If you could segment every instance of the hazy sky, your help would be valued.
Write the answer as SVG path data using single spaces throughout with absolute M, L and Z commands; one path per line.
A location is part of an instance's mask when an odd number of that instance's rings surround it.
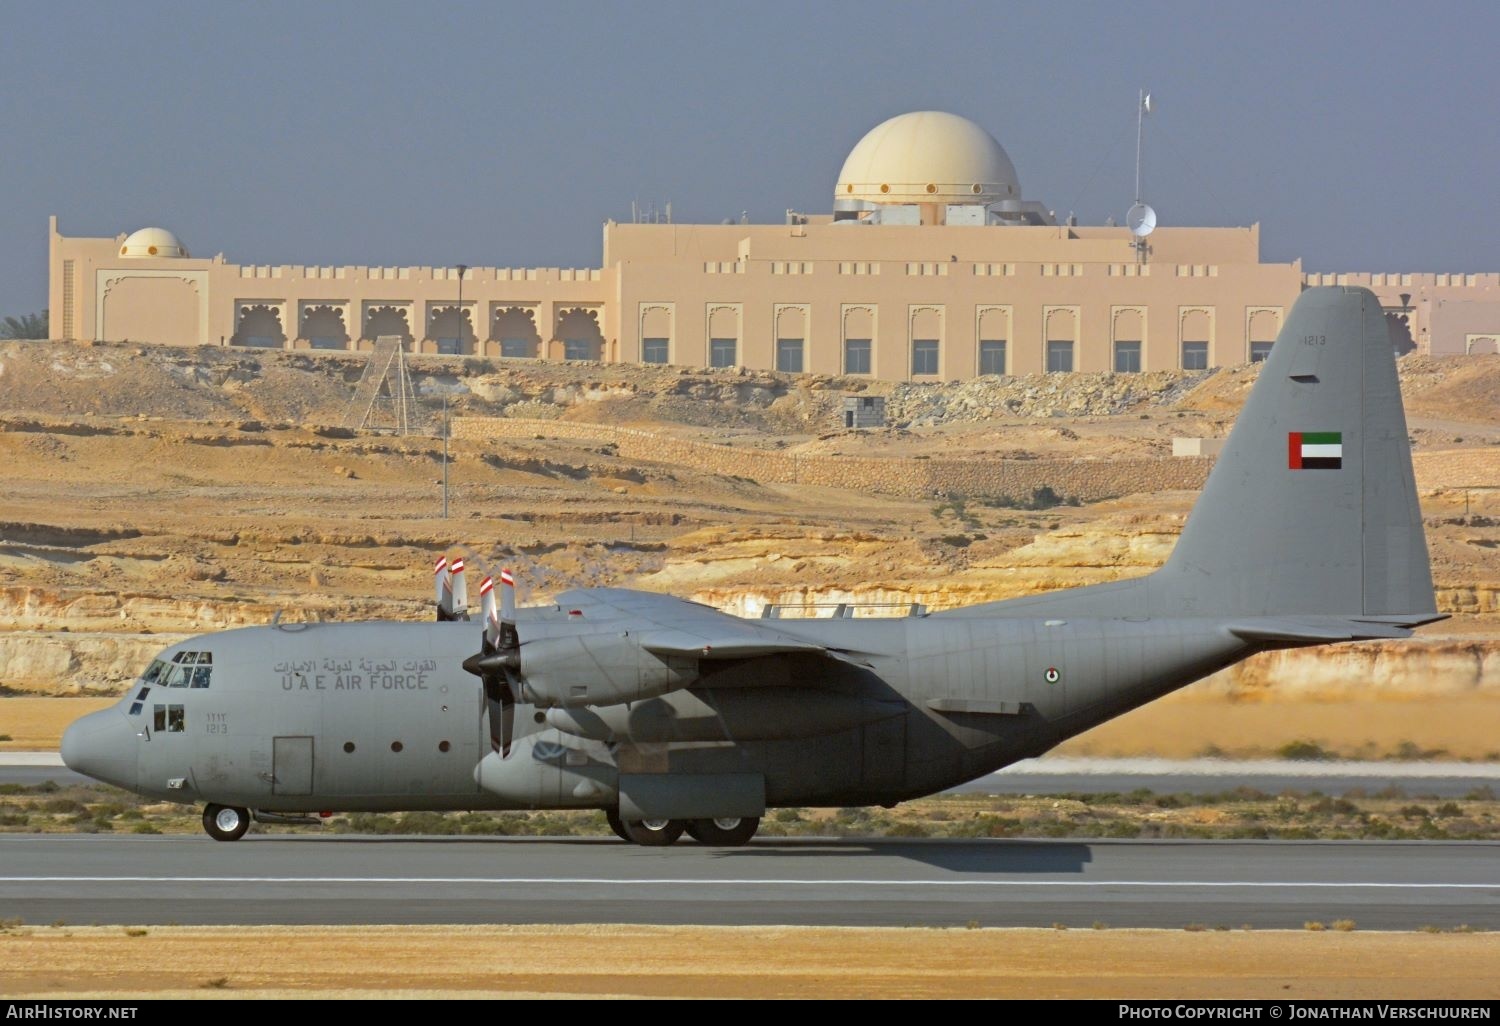
M 1146 129 L 1146 194 L 1164 225 L 1262 223 L 1263 256 L 1319 270 L 1500 271 L 1500 5 L 1493 3 L 1033 3 L 580 3 L 412 2 L 81 3 L 4 0 L 0 19 L 0 314 L 38 310 L 46 304 L 46 215 L 56 212 L 66 235 L 110 235 L 153 223 L 174 229 L 197 256 L 222 252 L 237 263 L 598 265 L 602 221 L 629 218 L 632 200 L 673 204 L 677 220 L 781 220 L 787 208 L 825 213 L 843 156 L 869 127 L 904 110 L 946 109 L 977 120 L 1002 141 L 1018 170 L 1025 195 L 1091 224 L 1124 212 L 1132 197 L 1136 90 L 1148 86 L 1159 104 Z

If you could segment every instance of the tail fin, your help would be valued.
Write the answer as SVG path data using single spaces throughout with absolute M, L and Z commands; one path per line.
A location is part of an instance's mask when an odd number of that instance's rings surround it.
M 1297 300 L 1167 564 L 1149 579 L 1150 604 L 1164 613 L 1259 616 L 1294 614 L 1404 617 L 1435 613 L 1434 595 L 1392 345 L 1379 300 L 1364 288 L 1326 287 L 1309 289 Z

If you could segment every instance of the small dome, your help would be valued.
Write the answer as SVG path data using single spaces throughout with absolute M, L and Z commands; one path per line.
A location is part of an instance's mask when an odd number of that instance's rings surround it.
M 940 203 L 989 205 L 1003 200 L 1019 200 L 1021 191 L 1014 167 L 1001 145 L 981 126 L 963 117 L 944 112 L 924 111 L 899 115 L 872 128 L 849 153 L 839 176 L 834 200 L 858 200 L 880 204 Z
M 188 257 L 189 253 L 176 236 L 168 230 L 157 227 L 147 227 L 130 234 L 121 245 L 120 255 L 124 257 L 159 258 L 173 258 Z

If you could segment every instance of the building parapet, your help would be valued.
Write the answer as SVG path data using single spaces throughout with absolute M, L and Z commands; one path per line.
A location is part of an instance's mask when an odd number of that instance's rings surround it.
M 1500 273 L 1381 273 L 1359 272 L 1351 273 L 1309 272 L 1304 275 L 1304 285 L 1308 287 L 1331 286 L 1360 286 L 1374 289 L 1399 287 L 1422 288 L 1500 288 Z
M 238 265 L 239 277 L 253 279 L 288 279 L 376 281 L 458 281 L 457 269 L 449 267 L 415 266 L 390 267 L 374 266 Z M 536 268 L 468 267 L 462 279 L 466 282 L 600 282 L 602 269 L 542 267 Z

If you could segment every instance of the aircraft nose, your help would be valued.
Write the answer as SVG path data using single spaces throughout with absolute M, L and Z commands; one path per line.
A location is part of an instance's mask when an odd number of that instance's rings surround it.
M 138 737 L 129 720 L 115 707 L 84 716 L 70 725 L 63 734 L 60 745 L 60 754 L 66 766 L 71 770 L 126 789 L 135 789 L 137 782 Z

